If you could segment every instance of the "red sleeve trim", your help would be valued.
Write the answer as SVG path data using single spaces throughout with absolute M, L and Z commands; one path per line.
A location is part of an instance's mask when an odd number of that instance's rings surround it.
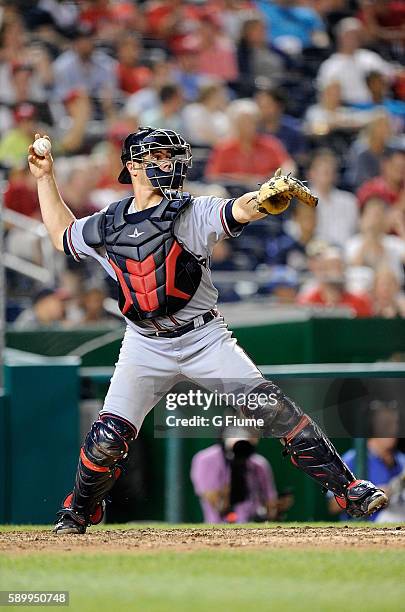
M 81 262 L 81 259 L 74 247 L 71 235 L 71 232 L 74 221 L 72 221 L 67 230 L 67 237 L 69 250 L 70 250 L 73 257 L 77 262 Z
M 234 237 L 229 228 L 224 214 L 226 203 L 221 207 L 220 212 L 220 217 L 221 223 L 225 233 L 230 237 Z

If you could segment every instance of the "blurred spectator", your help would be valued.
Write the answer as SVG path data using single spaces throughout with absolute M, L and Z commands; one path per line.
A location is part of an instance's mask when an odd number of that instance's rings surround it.
M 22 165 L 26 165 L 26 160 L 28 147 L 32 142 L 35 130 L 34 121 L 36 114 L 35 108 L 32 104 L 24 103 L 17 106 L 14 112 L 14 119 L 16 126 L 8 131 L 0 140 L 0 162 L 10 167 Z
M 389 50 L 394 57 L 398 59 L 403 59 L 405 40 L 405 4 L 399 0 L 375 0 L 372 2 L 365 0 L 361 0 L 359 17 L 364 25 L 367 42 L 384 50 Z
M 146 25 L 145 25 L 147 34 L 161 44 L 162 40 L 170 49 L 175 51 L 177 47 L 190 32 L 194 31 L 201 15 L 201 11 L 198 5 L 190 3 L 184 3 L 183 0 L 157 0 L 147 2 L 145 12 Z
M 209 180 L 220 181 L 227 183 L 238 183 L 248 187 L 257 188 L 257 182 L 270 177 L 279 166 L 286 172 L 294 170 L 294 163 L 278 139 L 271 136 L 262 136 L 257 133 L 259 114 L 257 105 L 252 100 L 238 100 L 231 103 L 229 107 L 229 115 L 235 134 L 235 138 L 215 145 L 207 166 L 206 175 Z
M 388 148 L 384 154 L 381 165 L 381 171 L 379 175 L 362 184 L 356 195 L 359 201 L 360 206 L 363 206 L 366 201 L 372 197 L 378 197 L 390 204 L 399 204 L 404 197 L 405 177 L 405 150 L 400 150 L 393 148 Z
M 186 37 L 176 49 L 176 64 L 173 70 L 173 77 L 175 81 L 182 89 L 184 97 L 187 102 L 195 102 L 199 95 L 201 87 L 212 82 L 212 78 L 206 76 L 199 72 L 199 45 L 197 40 L 193 37 Z
M 381 163 L 392 133 L 391 124 L 387 114 L 383 112 L 379 112 L 371 121 L 357 140 L 354 141 L 348 152 L 348 160 L 345 178 L 347 182 L 352 188 L 356 189 L 361 186 L 364 182 L 380 174 Z
M 40 218 L 39 202 L 37 192 L 37 187 L 35 181 L 27 168 L 15 168 L 10 173 L 6 189 L 4 193 L 4 203 L 7 208 L 24 215 L 35 218 Z
M 106 53 L 95 49 L 94 29 L 85 24 L 81 24 L 75 29 L 72 47 L 62 53 L 54 62 L 54 76 L 55 98 L 63 101 L 72 89 L 86 91 L 91 98 L 96 98 L 104 104 L 110 104 L 111 100 L 117 97 L 117 82 L 116 63 Z
M 316 230 L 316 237 L 332 245 L 343 246 L 351 236 L 356 233 L 358 222 L 358 208 L 356 198 L 350 193 L 336 188 L 338 161 L 332 150 L 328 149 L 318 150 L 313 157 L 309 169 L 308 174 L 311 190 L 319 197 L 319 204 L 316 210 L 317 223 Z
M 347 104 L 353 104 L 371 101 L 371 95 L 366 82 L 366 75 L 375 69 L 390 78 L 394 72 L 393 67 L 376 53 L 367 49 L 361 48 L 362 42 L 362 25 L 360 21 L 350 17 L 340 21 L 336 28 L 338 50 L 321 64 L 318 75 L 318 85 L 321 89 L 332 82 L 338 81 L 341 86 L 342 101 Z
M 318 13 L 310 6 L 302 6 L 299 2 L 295 2 L 290 0 L 273 0 L 270 2 L 263 0 L 257 0 L 255 4 L 265 16 L 267 25 L 267 35 L 268 41 L 272 41 L 274 45 L 286 52 L 295 55 L 299 55 L 303 49 L 311 47 L 326 47 L 328 43 L 328 37 L 325 31 L 325 27 Z
M 284 146 L 291 157 L 302 160 L 308 148 L 308 145 L 305 137 L 301 131 L 299 121 L 293 117 L 285 113 L 287 101 L 287 96 L 285 92 L 278 87 L 268 87 L 270 88 L 258 89 L 255 95 L 255 100 L 260 110 L 260 130 L 264 133 L 277 137 Z
M 118 62 L 117 66 L 118 86 L 121 91 L 127 94 L 132 94 L 149 85 L 152 78 L 152 73 L 150 69 L 141 63 L 141 45 L 139 39 L 132 34 L 127 34 L 117 41 L 117 58 Z
M 381 109 L 385 110 L 390 117 L 396 132 L 401 132 L 403 129 L 405 121 L 405 101 L 394 99 L 388 96 L 388 82 L 385 75 L 377 71 L 370 71 L 366 77 L 366 83 L 371 95 L 371 101 L 357 104 L 353 107 L 365 110 L 376 110 Z
M 206 145 L 211 146 L 215 144 L 219 141 L 230 136 L 231 130 L 231 125 L 226 110 L 228 99 L 227 92 L 224 87 L 220 82 L 212 82 L 201 87 L 199 96 L 196 103 L 187 105 L 183 110 L 184 133 L 185 137 L 194 145 Z
M 249 431 L 229 427 L 225 431 L 221 442 L 200 451 L 193 457 L 191 468 L 191 477 L 196 495 L 199 497 L 204 517 L 204 523 L 241 523 L 251 521 L 262 521 L 274 518 L 277 510 L 277 493 L 270 464 L 265 458 L 254 451 L 259 439 Z
M 94 172 L 89 179 L 89 165 L 82 166 L 73 166 L 70 172 L 68 173 L 65 181 L 61 183 L 61 189 L 64 200 L 77 219 L 93 214 L 97 209 L 92 205 L 90 197 L 90 192 L 95 188 L 97 176 L 94 176 Z
M 183 122 L 181 114 L 184 102 L 182 92 L 179 86 L 172 84 L 163 85 L 159 93 L 160 103 L 158 107 L 144 112 L 140 116 L 140 124 L 153 127 L 173 130 L 179 132 L 183 132 Z
M 398 439 L 393 437 L 383 437 L 381 438 L 369 438 L 367 444 L 367 477 L 375 483 L 377 487 L 383 488 L 388 495 L 390 500 L 389 506 L 384 510 L 377 512 L 367 519 L 371 521 L 382 522 L 401 522 L 405 520 L 405 454 L 397 450 Z M 333 514 L 340 513 L 340 519 L 346 521 L 350 518 L 337 503 L 334 497 L 329 497 L 329 511 Z M 357 452 L 352 448 L 343 455 L 343 459 L 351 471 L 356 469 Z
M 80 325 L 93 324 L 101 324 L 111 322 L 111 317 L 104 308 L 105 299 L 108 297 L 107 292 L 104 286 L 100 284 L 89 283 L 84 287 L 79 300 L 79 305 L 82 315 L 79 323 Z
M 375 270 L 384 262 L 394 271 L 398 279 L 403 280 L 403 265 L 405 261 L 405 244 L 403 240 L 397 236 L 386 234 L 389 227 L 389 219 L 387 215 L 387 205 L 385 201 L 378 197 L 370 197 L 364 204 L 361 215 L 359 227 L 360 233 L 347 240 L 345 247 L 345 254 L 348 264 L 355 266 L 368 266 Z
M 270 294 L 276 304 L 295 304 L 299 287 L 299 280 L 298 273 L 293 269 L 286 266 L 273 266 L 270 272 L 270 280 L 265 285 L 261 287 L 259 293 L 266 293 Z
M 314 238 L 317 219 L 315 209 L 299 204 L 294 206 L 291 217 L 283 226 L 281 232 L 278 236 L 269 238 L 266 242 L 266 262 L 271 265 L 277 265 L 288 266 L 293 269 L 304 272 L 307 268 L 307 263 L 306 250 L 308 245 Z
M 145 87 L 133 94 L 127 99 L 124 110 L 127 115 L 137 118 L 143 113 L 157 109 L 160 103 L 159 93 L 163 86 L 173 84 L 173 75 L 172 66 L 166 58 L 166 56 L 159 53 L 151 65 L 152 79 L 148 87 Z
M 246 20 L 242 26 L 241 35 L 237 48 L 237 56 L 241 83 L 245 89 L 248 85 L 247 92 L 253 89 L 258 79 L 263 78 L 269 81 L 274 85 L 278 84 L 282 79 L 284 75 L 285 61 L 282 54 L 267 42 L 265 24 L 259 15 Z
M 216 3 L 217 5 L 221 4 L 222 8 L 220 16 L 221 18 L 221 23 L 224 30 L 234 42 L 240 38 L 243 26 L 246 21 L 252 18 L 252 14 L 256 17 L 257 12 L 251 0 L 222 0 L 221 3 Z
M 64 296 L 56 290 L 49 288 L 45 288 L 38 292 L 34 298 L 32 307 L 25 310 L 18 316 L 14 324 L 16 329 L 23 329 L 39 327 L 60 325 L 65 319 L 65 309 L 63 300 Z
M 213 77 L 229 82 L 237 81 L 238 76 L 238 70 L 235 47 L 231 39 L 221 30 L 219 20 L 212 14 L 207 13 L 199 22 L 195 35 L 198 45 L 198 69 L 201 74 Z
M 0 102 L 9 105 L 13 105 L 25 102 L 37 103 L 42 102 L 46 99 L 46 89 L 51 80 L 51 71 L 49 58 L 43 50 L 37 47 L 35 49 L 27 50 L 28 57 L 26 61 L 21 61 L 15 60 L 7 64 L 3 63 L 0 67 Z M 42 64 L 47 64 L 43 67 L 42 76 L 39 72 L 38 67 Z
M 322 253 L 320 261 L 319 282 L 318 286 L 299 296 L 298 302 L 303 305 L 314 305 L 332 308 L 344 307 L 349 309 L 355 317 L 367 317 L 372 316 L 372 306 L 369 298 L 365 295 L 351 293 L 346 289 L 345 270 L 343 259 L 339 250 L 331 247 Z
M 212 252 L 211 263 L 211 269 L 217 271 L 232 271 L 236 270 L 235 260 L 233 256 L 232 248 L 229 241 L 219 241 L 215 246 Z
M 405 317 L 405 296 L 401 289 L 400 283 L 397 275 L 388 265 L 382 264 L 376 269 L 372 299 L 374 316 L 386 318 Z
M 97 184 L 91 183 L 94 188 L 90 196 L 91 203 L 99 209 L 101 209 L 113 201 L 121 198 L 129 194 L 128 185 L 122 184 L 116 180 L 122 168 L 121 156 L 122 144 L 123 141 L 129 133 L 133 133 L 137 128 L 137 123 L 130 117 L 124 117 L 113 123 L 107 133 L 107 140 L 99 144 L 93 150 L 94 156 L 92 155 L 95 164 L 98 164 L 98 169 L 94 177 Z M 91 172 L 95 169 L 90 166 Z
M 343 106 L 341 99 L 341 87 L 339 81 L 332 81 L 318 88 L 319 92 L 318 102 L 307 109 L 305 115 L 305 130 L 308 134 L 316 136 L 321 136 L 341 130 L 350 131 L 355 131 L 367 124 L 373 116 L 370 113 Z

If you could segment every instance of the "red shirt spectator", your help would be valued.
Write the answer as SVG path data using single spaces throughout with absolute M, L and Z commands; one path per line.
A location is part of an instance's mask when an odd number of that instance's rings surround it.
M 392 205 L 397 203 L 403 194 L 405 186 L 405 151 L 391 149 L 385 155 L 381 167 L 381 175 L 365 182 L 356 193 L 361 207 L 366 201 L 372 197 L 377 197 L 382 199 Z
M 190 32 L 193 26 L 200 19 L 200 8 L 195 5 L 185 4 L 180 0 L 174 0 L 170 1 L 166 0 L 158 1 L 150 3 L 147 7 L 145 12 L 146 24 L 146 30 L 151 37 L 158 39 L 162 39 L 168 43 L 171 48 L 175 45 Z
M 400 191 L 393 190 L 387 183 L 382 176 L 378 176 L 364 183 L 357 192 L 357 197 L 361 207 L 371 198 L 375 197 L 380 198 L 391 205 L 396 203 L 400 195 Z
M 345 291 L 341 293 L 339 301 L 333 304 L 328 304 L 324 294 L 320 288 L 316 288 L 303 295 L 299 299 L 299 303 L 303 305 L 314 305 L 340 307 L 348 307 L 355 313 L 357 317 L 368 317 L 372 316 L 372 307 L 370 299 L 365 295 L 355 294 Z
M 118 59 L 117 69 L 118 85 L 121 91 L 130 94 L 137 92 L 140 88 L 148 87 L 152 78 L 152 71 L 147 67 L 141 64 L 140 60 L 142 51 L 140 40 L 135 36 L 130 33 L 120 38 L 117 44 L 117 61 Z
M 4 195 L 4 203 L 6 208 L 30 217 L 40 217 L 39 203 L 36 186 L 32 182 L 29 175 L 25 172 L 16 170 L 10 179 Z
M 244 148 L 239 140 L 233 139 L 220 144 L 216 145 L 213 150 L 207 166 L 206 173 L 207 177 L 213 179 L 222 175 L 236 176 L 237 175 L 251 175 L 260 177 L 264 177 L 272 175 L 276 169 L 280 167 L 290 159 L 287 152 L 282 144 L 276 137 L 257 135 L 253 141 L 251 146 Z

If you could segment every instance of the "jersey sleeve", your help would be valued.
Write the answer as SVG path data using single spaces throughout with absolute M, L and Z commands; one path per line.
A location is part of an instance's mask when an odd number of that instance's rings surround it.
M 232 214 L 233 199 L 224 199 L 213 196 L 202 196 L 194 199 L 190 207 L 184 214 L 180 216 L 176 231 L 177 236 L 185 245 L 189 250 L 203 257 L 210 256 L 214 246 L 219 241 L 226 238 L 239 236 L 242 231 L 245 224 L 241 224 L 235 221 Z
M 90 217 L 83 217 L 85 218 L 78 219 L 72 222 L 66 229 L 63 236 L 63 243 L 65 254 L 69 256 L 72 256 L 75 261 L 79 262 L 88 257 L 89 256 L 98 259 L 98 255 L 94 248 L 87 245 L 83 236 L 83 226 Z

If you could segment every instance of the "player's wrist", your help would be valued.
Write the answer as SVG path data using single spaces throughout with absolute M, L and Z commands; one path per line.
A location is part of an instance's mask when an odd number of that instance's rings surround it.
M 50 171 L 43 174 L 39 177 L 37 177 L 37 183 L 50 183 L 55 182 L 55 177 L 52 169 Z

